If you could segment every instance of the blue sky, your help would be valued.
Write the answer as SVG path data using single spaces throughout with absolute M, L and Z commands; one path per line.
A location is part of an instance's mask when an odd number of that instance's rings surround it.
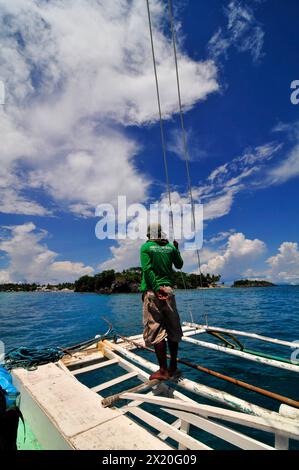
M 129 202 L 159 201 L 165 191 L 165 182 L 145 5 L 145 0 L 119 0 L 114 2 L 87 0 L 72 2 L 32 0 L 7 2 L 0 0 L 1 33 L 0 78 L 5 84 L 7 102 L 0 109 L 1 152 L 0 189 L 1 200 L 0 281 L 63 281 L 108 268 L 122 269 L 138 264 L 139 242 L 98 241 L 94 232 L 97 219 L 93 216 L 96 205 L 103 202 L 115 202 L 118 194 L 126 194 Z M 240 277 L 267 278 L 279 283 L 299 283 L 298 220 L 299 136 L 299 106 L 291 103 L 291 81 L 299 79 L 298 62 L 297 21 L 299 10 L 296 0 L 225 1 L 215 0 L 174 0 L 179 43 L 179 63 L 191 165 L 192 184 L 197 201 L 204 204 L 205 218 L 204 245 L 201 253 L 204 272 L 220 273 L 226 282 Z M 152 0 L 151 4 L 172 189 L 174 198 L 181 200 L 186 196 L 186 171 L 180 148 L 180 137 L 173 58 L 164 1 Z M 186 270 L 196 270 L 196 257 L 184 252 Z

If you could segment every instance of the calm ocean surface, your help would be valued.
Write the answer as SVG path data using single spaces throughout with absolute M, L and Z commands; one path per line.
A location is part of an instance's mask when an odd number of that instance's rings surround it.
M 142 329 L 141 300 L 139 295 L 102 295 L 101 294 L 54 293 L 0 293 L 0 340 L 4 341 L 7 350 L 17 346 L 65 346 L 79 342 L 104 332 L 107 328 L 101 317 L 107 317 L 119 332 L 125 335 L 139 334 Z M 249 331 L 291 341 L 299 340 L 299 287 L 283 286 L 285 287 L 237 289 L 216 289 L 204 291 L 177 291 L 177 304 L 183 321 L 190 321 L 190 309 L 197 323 L 203 323 L 204 319 L 203 315 L 208 313 L 209 325 Z M 180 349 L 180 356 L 207 367 L 255 385 L 281 394 L 299 400 L 299 378 L 298 374 L 247 361 L 224 354 L 183 343 Z M 191 369 L 182 368 L 183 374 L 193 380 L 224 390 L 256 404 L 277 410 L 278 403 Z M 246 347 L 290 358 L 293 349 L 243 338 L 243 342 Z M 100 383 L 95 372 L 88 377 L 82 376 L 82 381 L 87 384 Z M 197 432 L 198 437 L 209 444 L 220 447 L 205 435 Z M 139 352 L 153 361 L 151 353 Z M 200 338 L 212 341 L 206 334 Z M 105 394 L 109 396 L 112 392 L 110 388 Z M 299 448 L 297 444 L 292 444 L 292 448 Z M 109 378 L 116 372 L 111 370 Z M 209 403 L 202 398 L 201 403 Z M 259 435 L 252 432 L 252 436 Z M 270 438 L 269 443 L 274 444 Z

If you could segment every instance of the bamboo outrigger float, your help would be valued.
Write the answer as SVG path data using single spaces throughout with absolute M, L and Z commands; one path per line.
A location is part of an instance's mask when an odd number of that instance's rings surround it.
M 184 377 L 168 382 L 149 381 L 149 372 L 156 370 L 156 365 L 136 353 L 139 348 L 144 346 L 141 334 L 127 338 L 94 340 L 93 346 L 89 343 L 84 348 L 66 355 L 58 363 L 43 365 L 32 371 L 17 368 L 13 372 L 14 379 L 21 392 L 21 409 L 26 420 L 44 449 L 150 449 L 154 450 L 180 448 L 178 449 L 208 450 L 212 448 L 190 432 L 190 425 L 215 437 L 220 449 L 223 441 L 241 449 L 258 449 L 262 450 L 289 449 L 289 439 L 299 440 L 299 411 L 296 407 L 282 404 L 274 411 L 244 400 L 225 391 L 207 386 Z M 247 432 L 253 429 L 263 431 L 273 436 L 272 444 L 251 437 Z M 97 373 L 98 383 L 89 389 L 78 380 L 84 374 Z M 183 325 L 184 340 L 199 333 L 199 325 Z M 105 371 L 111 368 L 116 372 L 115 378 L 105 381 Z M 210 400 L 213 405 L 202 404 L 199 397 Z M 173 418 L 171 423 L 162 419 L 164 413 Z M 130 379 L 135 379 L 136 386 L 127 387 Z M 144 404 L 153 406 L 151 413 L 143 408 Z M 112 393 L 104 398 L 101 393 L 107 394 L 106 390 Z M 115 386 L 119 387 L 116 393 L 112 394 Z M 238 424 L 238 431 L 233 427 Z M 240 431 L 240 425 L 244 430 Z
M 191 327 L 192 329 L 184 334 L 183 341 L 199 346 L 232 355 L 240 357 L 247 360 L 294 372 L 299 372 L 299 361 L 292 361 L 286 358 L 272 356 L 256 351 L 248 350 L 244 348 L 238 348 L 236 347 L 232 348 L 215 344 L 209 342 L 201 341 L 197 339 L 190 338 L 192 335 L 213 332 L 219 332 L 244 336 L 289 347 L 294 348 L 294 343 L 267 337 L 251 333 L 252 334 L 236 330 L 231 330 L 227 329 L 210 327 L 188 322 L 184 322 L 184 325 Z

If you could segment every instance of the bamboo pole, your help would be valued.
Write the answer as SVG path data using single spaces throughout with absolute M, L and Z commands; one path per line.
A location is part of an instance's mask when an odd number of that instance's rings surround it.
M 230 333 L 236 335 L 257 339 L 263 341 L 281 345 L 289 347 L 294 349 L 294 342 L 291 342 L 260 335 L 255 333 L 246 332 L 238 330 L 222 328 L 213 326 L 201 325 L 196 323 L 188 322 L 183 322 L 183 325 L 191 327 L 198 329 L 203 330 L 202 332 L 211 330 L 214 331 L 226 333 Z
M 152 388 L 160 383 L 161 383 L 161 381 L 156 379 L 157 380 L 150 380 L 138 385 L 132 388 L 107 397 L 102 400 L 102 405 L 104 408 L 112 406 L 121 399 L 121 395 L 124 393 L 136 393 L 138 392 L 147 390 Z
M 197 370 L 234 384 L 241 387 L 280 402 L 299 409 L 299 401 L 297 401 L 279 394 L 272 392 L 239 380 L 229 376 L 220 373 L 202 366 L 180 358 L 176 360 L 180 363 Z M 132 344 L 136 347 L 140 349 L 144 349 L 155 354 L 154 350 L 146 346 L 141 345 L 137 342 L 129 339 L 120 335 L 118 335 L 122 340 Z M 169 359 L 170 357 L 168 354 L 167 356 Z
M 238 349 L 228 348 L 228 347 L 212 343 L 195 339 L 189 337 L 191 332 L 188 332 L 183 336 L 182 341 L 216 351 L 223 352 L 227 354 L 236 356 L 255 362 L 282 369 L 287 370 L 294 372 L 299 373 L 299 365 L 280 360 L 268 358 L 266 355 L 260 353 L 256 354 L 252 351 L 248 352 L 242 351 Z

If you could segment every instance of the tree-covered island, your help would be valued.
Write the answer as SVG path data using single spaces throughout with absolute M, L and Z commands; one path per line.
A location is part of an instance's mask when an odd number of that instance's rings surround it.
M 65 292 L 69 291 L 82 292 L 91 292 L 107 294 L 118 293 L 135 293 L 140 292 L 140 288 L 142 273 L 140 267 L 134 267 L 118 272 L 111 270 L 106 270 L 93 276 L 86 275 L 81 277 L 73 283 L 49 284 L 42 285 L 37 283 L 12 283 L 0 284 L 0 292 L 47 292 L 51 291 L 58 292 Z M 217 287 L 221 277 L 220 275 L 212 275 L 208 274 L 204 275 L 183 273 L 184 272 L 173 272 L 174 285 L 179 289 L 186 289 L 208 288 Z
M 235 281 L 232 287 L 240 288 L 257 287 L 272 287 L 276 285 L 268 281 L 262 280 L 250 280 L 246 279 L 244 280 L 239 280 Z

